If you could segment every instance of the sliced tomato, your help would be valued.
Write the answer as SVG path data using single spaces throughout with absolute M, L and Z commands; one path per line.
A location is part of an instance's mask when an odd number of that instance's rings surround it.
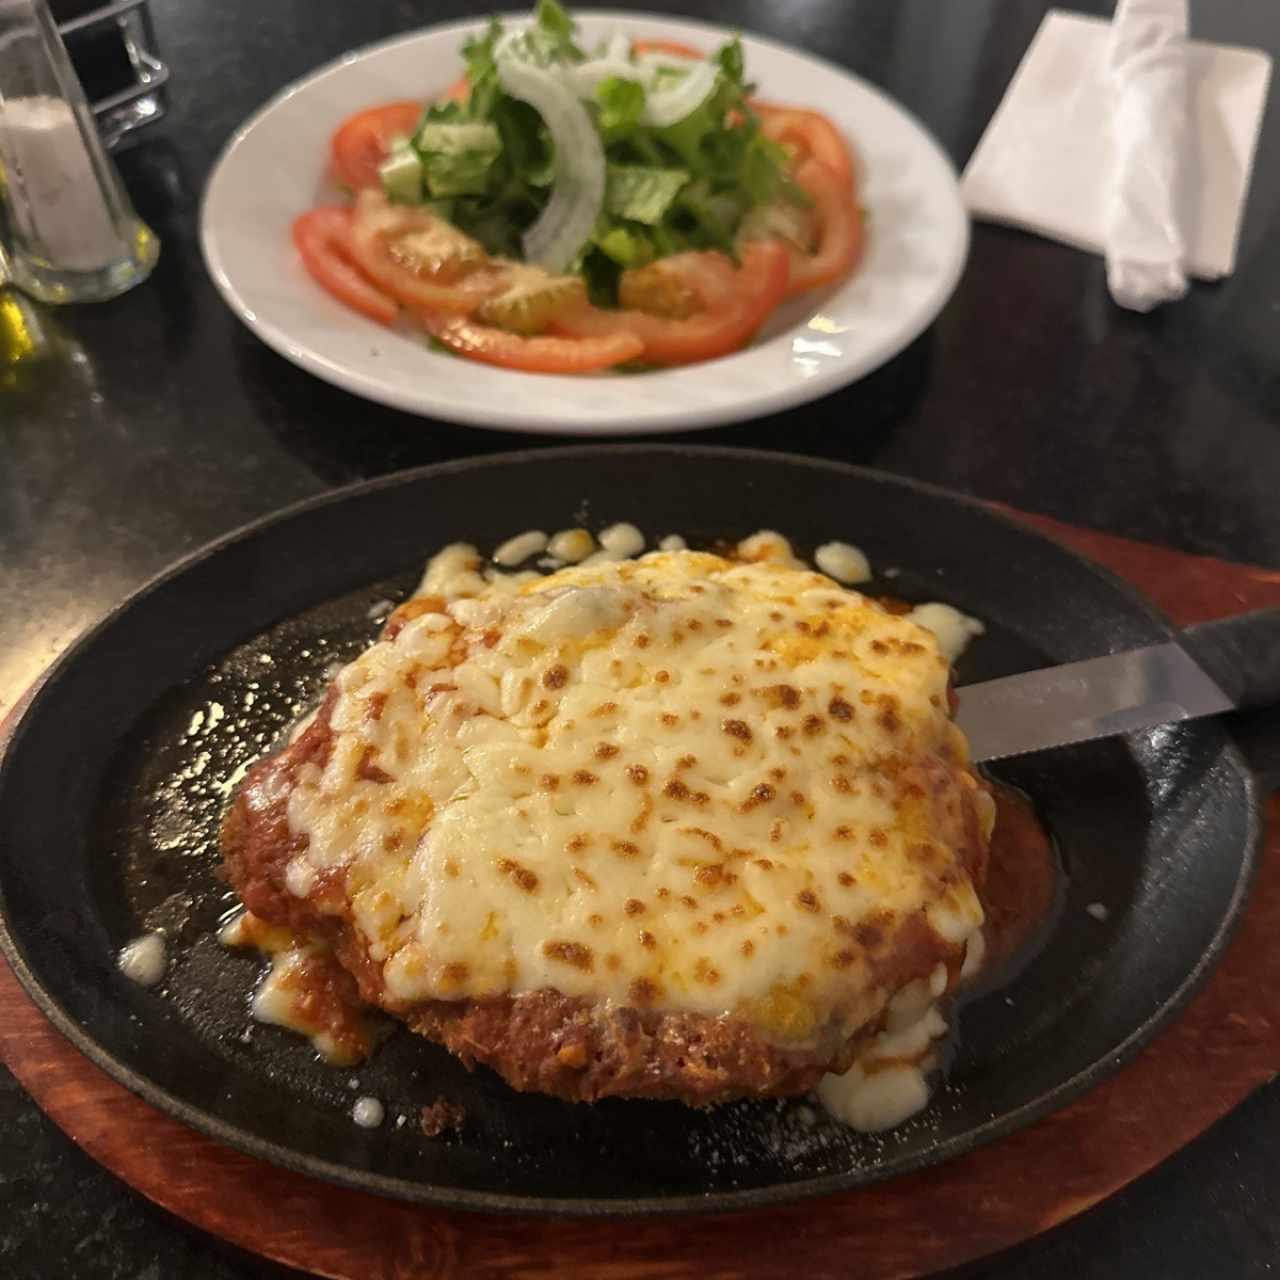
M 685 279 L 706 309 L 718 309 L 728 306 L 739 291 L 739 282 L 732 260 L 725 254 L 715 251 L 683 253 L 659 260 L 653 265 L 672 271 Z
M 644 343 L 637 336 L 624 332 L 590 337 L 538 336 L 522 337 L 502 329 L 481 325 L 463 318 L 434 315 L 428 312 L 420 316 L 426 330 L 457 354 L 488 364 L 519 371 L 558 374 L 573 374 L 602 370 L 639 358 L 644 350 Z
M 786 293 L 791 257 L 781 241 L 761 240 L 747 244 L 737 276 L 738 287 L 732 299 L 725 304 L 684 319 L 669 319 L 634 310 L 606 310 L 590 307 L 555 322 L 559 331 L 580 337 L 602 337 L 628 333 L 642 340 L 645 360 L 660 365 L 678 365 L 702 361 L 730 353 L 747 342 Z
M 812 157 L 801 165 L 795 174 L 796 182 L 813 200 L 819 231 L 817 248 L 812 255 L 796 254 L 792 261 L 790 280 L 785 293 L 788 297 L 835 281 L 847 275 L 857 263 L 864 246 L 864 220 L 849 188 L 824 164 Z
M 351 237 L 352 258 L 368 278 L 404 305 L 449 315 L 470 315 L 484 300 L 506 286 L 505 270 L 484 262 L 463 272 L 452 272 L 444 265 L 432 271 L 414 268 L 393 253 L 398 239 L 439 228 L 440 220 L 425 210 L 389 202 L 379 190 L 367 189 L 357 197 Z
M 797 168 L 810 158 L 820 161 L 832 172 L 840 183 L 852 190 L 855 177 L 855 166 L 849 146 L 838 128 L 825 116 L 815 111 L 779 106 L 753 100 L 750 105 L 760 119 L 762 132 L 772 140 L 787 146 L 793 151 Z
M 334 133 L 331 144 L 334 169 L 339 179 L 354 191 L 379 186 L 378 167 L 387 156 L 394 139 L 411 134 L 424 110 L 420 102 L 398 101 L 364 110 L 348 118 Z
M 618 284 L 621 306 L 671 318 L 682 318 L 693 312 L 722 309 L 732 301 L 738 291 L 737 273 L 731 260 L 723 253 L 712 251 L 682 253 L 662 258 L 645 266 L 624 271 Z
M 395 301 L 365 278 L 353 263 L 351 246 L 353 217 L 350 209 L 344 206 L 325 206 L 308 211 L 295 220 L 292 227 L 292 237 L 306 269 L 321 286 L 338 300 L 376 321 L 389 325 L 395 321 L 398 311 Z
M 660 54 L 676 57 L 701 60 L 706 56 L 703 51 L 681 42 L 663 39 L 638 39 L 632 41 L 631 47 L 633 55 Z

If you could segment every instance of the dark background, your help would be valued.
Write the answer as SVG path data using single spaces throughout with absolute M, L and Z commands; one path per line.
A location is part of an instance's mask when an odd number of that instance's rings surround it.
M 237 524 L 320 489 L 411 465 L 540 442 L 415 418 L 353 398 L 294 369 L 246 332 L 217 298 L 197 252 L 198 199 L 211 164 L 235 126 L 282 85 L 352 47 L 434 22 L 486 11 L 485 6 L 437 0 L 151 0 L 159 42 L 174 71 L 169 115 L 122 151 L 119 164 L 140 211 L 164 241 L 160 265 L 148 285 L 111 304 L 38 314 L 52 345 L 47 359 L 0 373 L 0 712 L 82 628 L 167 562 Z M 896 360 L 850 389 L 788 414 L 700 434 L 701 440 L 808 452 L 868 464 L 1128 536 L 1280 569 L 1280 95 L 1273 92 L 1264 124 L 1235 276 L 1150 316 L 1131 315 L 1110 303 L 1101 260 L 1016 232 L 979 225 L 962 283 L 935 325 Z M 1273 1084 L 1156 1172 L 1086 1215 L 1011 1255 L 967 1269 L 968 1276 L 1249 1277 L 1280 1274 L 1280 1085 Z M 888 90 L 927 124 L 959 167 L 967 160 L 1047 7 L 1041 0 L 771 0 L 727 5 L 651 2 L 643 8 L 740 24 L 832 58 Z M 285 1274 L 226 1250 L 146 1204 L 77 1150 L 0 1069 L 0 1275 L 121 1280 L 217 1280 Z M 1196 35 L 1280 53 L 1280 5 L 1273 0 L 1192 0 Z M 1106 3 L 1074 6 L 1106 14 Z

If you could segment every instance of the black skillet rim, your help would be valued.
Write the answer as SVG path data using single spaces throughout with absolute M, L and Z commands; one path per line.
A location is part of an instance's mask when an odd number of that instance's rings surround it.
M 98 1067 L 143 1100 L 217 1141 L 276 1165 L 341 1186 L 444 1209 L 519 1215 L 608 1219 L 658 1215 L 719 1213 L 773 1206 L 855 1189 L 938 1165 L 1021 1129 L 1072 1101 L 1123 1066 L 1168 1023 L 1203 985 L 1234 933 L 1257 870 L 1262 827 L 1258 784 L 1237 746 L 1228 739 L 1224 755 L 1243 779 L 1248 813 L 1246 841 L 1232 898 L 1208 947 L 1169 998 L 1104 1057 L 1035 1098 L 964 1133 L 901 1160 L 890 1169 L 853 1171 L 767 1187 L 694 1195 L 601 1199 L 527 1196 L 440 1187 L 348 1168 L 260 1138 L 178 1098 L 108 1052 L 64 1010 L 31 971 L 10 925 L 8 906 L 0 886 L 0 950 L 34 1003 L 64 1037 Z M 237 541 L 250 539 L 300 514 L 362 494 L 472 470 L 515 465 L 553 453 L 563 457 L 660 453 L 770 464 L 798 465 L 888 485 L 975 509 L 1022 535 L 1042 539 L 1084 564 L 1130 600 L 1168 637 L 1175 633 L 1170 621 L 1130 583 L 995 506 L 938 486 L 865 467 L 798 454 L 721 446 L 653 444 L 611 444 L 528 449 L 454 460 L 398 472 L 313 495 L 246 524 L 198 548 L 148 580 L 92 625 L 38 678 L 29 702 L 0 749 L 0 782 L 26 728 L 38 714 L 45 691 L 113 621 L 165 583 Z

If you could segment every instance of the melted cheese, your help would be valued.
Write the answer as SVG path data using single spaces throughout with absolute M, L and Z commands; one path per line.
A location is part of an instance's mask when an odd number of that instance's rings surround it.
M 161 980 L 167 967 L 167 951 L 163 935 L 154 932 L 140 936 L 123 947 L 117 957 L 118 968 L 128 979 L 142 986 L 154 986 Z
M 814 563 L 819 570 L 843 584 L 850 585 L 871 580 L 872 574 L 867 556 L 859 548 L 839 541 L 818 546 L 814 556 Z
M 818 1085 L 817 1094 L 830 1113 L 860 1132 L 876 1132 L 895 1127 L 924 1108 L 929 1100 L 928 1074 L 937 1066 L 932 1043 L 947 1034 L 948 1027 L 932 997 L 941 995 L 946 986 L 945 969 L 941 975 L 936 972 L 927 980 L 909 983 L 889 1002 L 884 1029 L 871 1041 L 848 1072 L 826 1075 Z
M 284 927 L 272 925 L 242 909 L 218 931 L 218 941 L 225 947 L 257 950 L 268 960 L 268 966 L 252 997 L 250 1012 L 255 1021 L 284 1028 L 307 1037 L 318 1055 L 332 1065 L 350 1066 L 362 1060 L 369 1052 L 376 1037 L 376 1028 L 364 1015 L 364 1006 L 342 1005 L 316 998 L 315 981 L 317 962 L 332 962 L 321 942 L 302 939 Z
M 913 621 L 933 633 L 943 654 L 949 661 L 954 662 L 963 654 L 972 638 L 985 632 L 985 626 L 978 620 L 964 614 L 950 605 L 936 602 L 931 602 L 916 606 L 909 615 Z
M 345 867 L 355 923 L 384 978 L 389 1006 L 556 988 L 567 995 L 745 1018 L 777 1040 L 805 1044 L 830 1028 L 843 1035 L 878 1014 L 886 1002 L 857 926 L 921 913 L 939 936 L 959 948 L 982 923 L 981 906 L 951 836 L 977 785 L 967 768 L 963 739 L 946 715 L 947 664 L 930 632 L 800 566 L 777 533 L 743 543 L 744 564 L 690 551 L 655 552 L 638 560 L 595 559 L 552 575 L 486 579 L 474 547 L 449 547 L 428 566 L 418 613 L 338 676 L 333 749 L 325 766 L 302 765 L 287 805 L 290 827 L 306 844 L 287 870 L 290 890 L 304 895 L 322 870 Z M 603 542 L 606 556 L 632 541 L 629 531 Z

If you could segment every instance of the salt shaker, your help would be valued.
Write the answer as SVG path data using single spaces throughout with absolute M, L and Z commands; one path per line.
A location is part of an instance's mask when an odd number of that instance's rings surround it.
M 137 216 L 102 145 L 84 95 L 44 0 L 0 0 L 0 273 L 29 295 L 48 303 L 106 300 L 127 290 L 148 277 L 159 253 L 159 240 Z

